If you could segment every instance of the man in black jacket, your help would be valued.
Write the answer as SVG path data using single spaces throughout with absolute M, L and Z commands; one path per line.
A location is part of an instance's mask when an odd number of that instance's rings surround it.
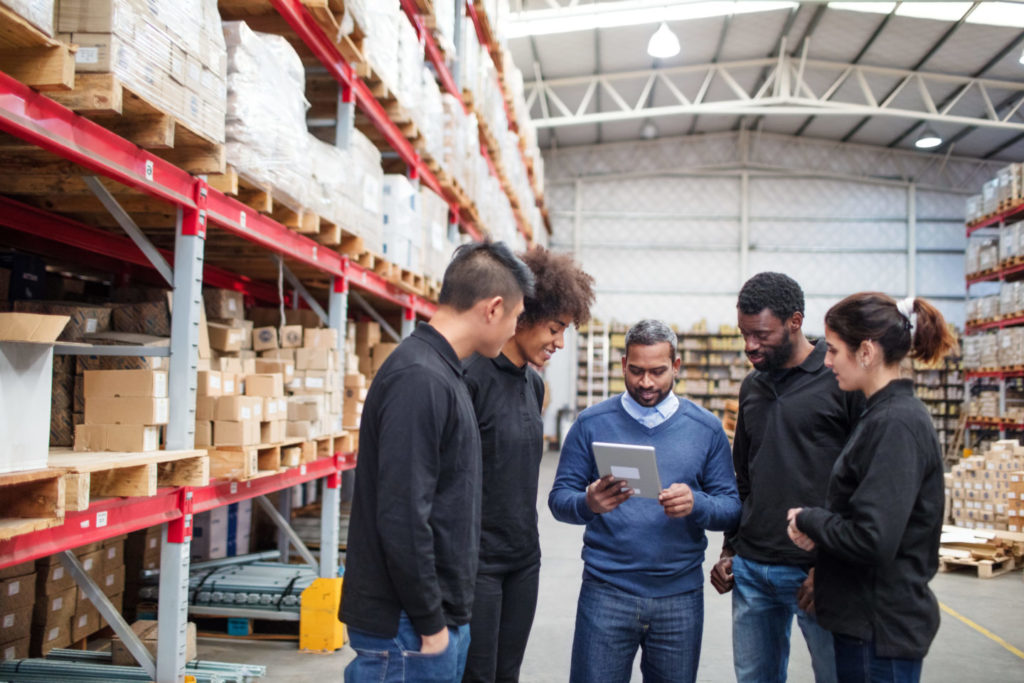
M 464 381 L 461 361 L 474 353 L 494 358 L 514 333 L 525 295 L 533 294 L 533 274 L 504 244 L 484 242 L 460 246 L 446 270 L 436 313 L 429 324 L 423 323 L 386 360 L 371 383 L 362 418 L 343 595 L 339 616 L 348 626 L 356 658 L 345 670 L 345 681 L 460 681 L 465 664 L 480 535 L 481 447 L 473 405 Z
M 865 405 L 862 395 L 842 391 L 824 361 L 827 347 L 823 339 L 814 344 L 803 335 L 804 297 L 799 285 L 785 274 L 765 272 L 746 281 L 738 297 L 738 325 L 745 341 L 745 351 L 754 368 L 741 385 L 739 410 L 733 446 L 733 459 L 742 507 L 740 526 L 734 535 L 727 535 L 721 558 L 712 571 L 711 582 L 721 594 L 733 589 L 733 649 L 736 678 L 742 683 L 782 683 L 787 677 L 790 633 L 794 614 L 807 642 L 817 683 L 830 683 L 836 679 L 832 635 L 816 623 L 814 616 L 798 609 L 797 592 L 811 590 L 814 556 L 791 544 L 782 523 L 788 510 L 806 499 L 823 505 L 831 469 Z

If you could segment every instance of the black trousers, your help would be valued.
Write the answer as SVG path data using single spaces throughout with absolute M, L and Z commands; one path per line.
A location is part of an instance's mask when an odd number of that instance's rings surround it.
M 471 639 L 463 683 L 518 682 L 520 669 L 535 614 L 538 592 L 540 562 L 516 570 L 500 574 L 480 573 L 477 578 L 470 628 Z

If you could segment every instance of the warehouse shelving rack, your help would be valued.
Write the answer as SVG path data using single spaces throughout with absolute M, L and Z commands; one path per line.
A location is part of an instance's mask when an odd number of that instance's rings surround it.
M 964 369 L 964 406 L 961 410 L 965 432 L 964 447 L 970 446 L 968 435 L 979 435 L 985 433 L 997 433 L 1000 439 L 1006 438 L 1007 433 L 1024 434 L 1024 424 L 1005 419 L 1007 403 L 1007 390 L 1011 384 L 1020 386 L 1024 377 L 1024 370 L 1017 368 L 984 368 L 980 369 Z M 995 382 L 998 393 L 998 416 L 988 417 L 973 417 L 967 414 L 966 407 L 974 389 L 980 390 L 986 380 Z M 966 279 L 966 294 L 969 299 L 971 286 L 979 283 L 1012 281 L 1024 278 L 1024 264 L 1001 265 L 984 273 L 968 273 Z M 978 231 L 988 228 L 1001 228 L 1014 221 L 1024 219 L 1024 203 L 1000 211 L 984 219 L 966 226 L 966 236 L 970 236 Z M 1024 316 L 1014 316 L 983 322 L 968 322 L 965 326 L 965 336 L 993 330 L 1024 325 Z
M 409 333 L 417 316 L 431 317 L 437 306 L 423 297 L 403 291 L 377 275 L 210 187 L 204 178 L 194 176 L 0 73 L 0 130 L 72 164 L 83 175 L 92 174 L 171 205 L 176 213 L 172 250 L 156 248 L 140 230 L 129 239 L 8 198 L 0 198 L 0 224 L 14 231 L 35 250 L 94 257 L 104 263 L 120 262 L 157 269 L 169 278 L 174 290 L 169 377 L 171 415 L 167 430 L 168 449 L 190 449 L 194 442 L 196 376 L 202 283 L 231 288 L 263 300 L 276 300 L 278 291 L 272 285 L 232 271 L 232 257 L 223 255 L 245 243 L 277 256 L 298 294 L 339 332 L 339 349 L 342 353 L 350 287 L 402 311 L 402 335 Z M 337 547 L 341 473 L 355 466 L 353 455 L 338 453 L 277 474 L 243 482 L 214 482 L 208 486 L 161 489 L 154 497 L 98 500 L 85 511 L 68 513 L 63 525 L 21 535 L 0 543 L 0 567 L 10 566 L 157 524 L 168 525 L 161 553 L 159 639 L 156 661 L 152 661 L 108 601 L 100 600 L 96 605 L 158 683 L 184 680 L 189 552 L 193 514 L 314 480 L 324 480 L 321 548 Z M 442 187 L 367 88 L 298 0 L 271 0 L 275 8 L 339 82 L 338 140 L 345 141 L 344 126 L 352 126 L 357 105 L 374 123 L 409 168 L 409 174 L 448 200 L 453 220 L 475 239 L 481 234 Z M 66 551 L 62 560 L 91 593 L 101 593 L 79 569 L 73 556 Z M 206 242 L 213 235 L 235 238 L 213 258 L 207 258 Z M 322 553 L 320 575 L 337 576 L 336 554 Z M 326 290 L 330 310 L 324 311 L 302 283 Z M 118 354 L 151 355 L 153 349 L 118 347 Z M 438 70 L 441 80 L 452 79 L 441 61 Z

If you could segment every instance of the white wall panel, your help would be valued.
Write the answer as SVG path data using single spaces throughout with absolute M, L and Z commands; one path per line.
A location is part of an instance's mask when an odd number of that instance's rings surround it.
M 921 296 L 930 297 L 951 297 L 957 299 L 963 299 L 965 295 L 965 262 L 962 254 L 919 254 L 917 260 L 917 281 L 916 290 Z
M 906 224 L 902 221 L 848 221 L 837 219 L 814 219 L 796 220 L 791 218 L 769 221 L 752 220 L 750 230 L 751 248 L 777 248 L 815 250 L 872 249 L 906 249 Z
M 895 218 L 905 218 L 907 209 L 907 195 L 905 189 L 870 184 L 826 179 L 804 178 L 753 178 L 750 182 L 750 214 L 754 218 L 799 217 L 823 217 L 848 219 L 865 218 L 888 220 Z
M 917 223 L 917 249 L 922 250 L 935 249 L 965 251 L 967 242 L 964 223 L 958 221 L 934 222 L 923 221 L 919 219 Z
M 906 256 L 899 254 L 836 253 L 820 254 L 770 253 L 752 252 L 750 257 L 751 273 L 766 271 L 776 271 L 788 274 L 798 282 L 807 294 L 833 294 L 840 295 L 867 290 L 898 294 L 906 291 Z
M 737 178 L 651 177 L 638 179 L 597 180 L 587 181 L 582 188 L 583 208 L 585 212 L 614 211 L 640 213 L 678 213 L 681 218 L 696 216 L 720 216 L 739 217 L 739 205 L 740 185 Z

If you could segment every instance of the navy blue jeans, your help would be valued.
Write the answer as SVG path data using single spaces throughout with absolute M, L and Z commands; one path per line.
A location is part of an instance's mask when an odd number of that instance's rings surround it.
M 585 577 L 579 595 L 572 655 L 570 683 L 624 683 L 630 681 L 633 663 L 638 647 L 642 649 L 641 672 L 646 683 L 695 681 L 699 662 L 703 623 L 703 590 L 699 589 L 678 595 L 656 598 L 634 596 L 606 583 Z
M 835 683 L 836 676 L 832 634 L 819 625 L 814 617 L 799 609 L 797 602 L 797 593 L 807 576 L 807 571 L 800 567 L 785 565 L 769 565 L 735 556 L 733 560 L 733 573 L 735 581 L 732 598 L 734 667 L 737 680 L 743 683 L 784 683 L 787 679 L 792 621 L 794 615 L 809 647 L 816 683 Z
M 470 637 L 468 624 L 458 627 L 449 627 L 449 644 L 447 649 L 439 653 L 426 655 L 420 652 L 421 639 L 404 612 L 400 616 L 398 632 L 394 638 L 384 638 L 354 629 L 348 628 L 350 644 L 358 656 L 344 670 L 344 683 L 363 683 L 369 681 L 384 683 L 399 683 L 407 681 L 418 683 L 459 683 L 463 675 Z
M 878 656 L 873 642 L 835 634 L 834 636 L 836 664 L 839 683 L 919 683 L 921 674 L 923 659 L 907 659 L 883 658 Z

